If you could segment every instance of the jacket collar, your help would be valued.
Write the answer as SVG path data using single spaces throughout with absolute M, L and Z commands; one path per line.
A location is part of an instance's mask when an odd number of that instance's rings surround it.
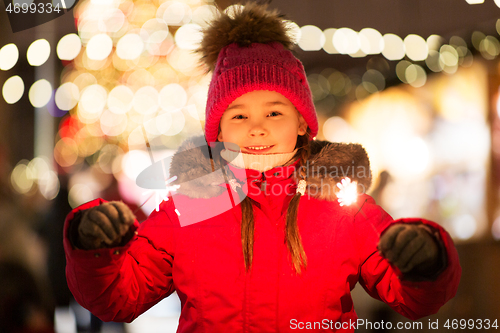
M 311 197 L 332 201 L 337 199 L 336 194 L 338 190 L 337 184 L 347 177 L 358 183 L 358 192 L 366 192 L 371 184 L 371 174 L 369 160 L 365 150 L 361 145 L 357 144 L 334 143 L 316 140 L 310 142 L 311 153 L 309 159 L 301 168 L 297 168 L 296 164 L 286 167 L 277 167 L 263 173 L 253 170 L 230 167 L 225 163 L 221 163 L 222 159 L 218 157 L 223 147 L 223 143 L 218 143 L 209 147 L 203 136 L 197 136 L 184 141 L 172 158 L 170 169 L 170 175 L 178 176 L 176 182 L 180 187 L 177 192 L 192 198 L 209 198 L 221 195 L 230 185 L 234 186 L 235 181 L 239 183 L 243 180 L 251 181 L 255 179 L 275 179 L 292 178 L 296 184 L 301 178 L 300 174 L 304 174 L 307 182 L 306 193 Z

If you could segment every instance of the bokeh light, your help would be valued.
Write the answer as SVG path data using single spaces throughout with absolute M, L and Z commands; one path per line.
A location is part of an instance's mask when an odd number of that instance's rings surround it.
M 324 98 L 329 94 L 330 90 L 330 84 L 327 78 L 320 74 L 310 74 L 307 78 L 309 82 L 309 84 L 314 100 L 316 101 L 320 100 Z
M 375 93 L 384 90 L 385 88 L 386 83 L 384 75 L 380 72 L 374 69 L 370 69 L 365 72 L 362 77 L 362 82 L 363 86 L 367 91 L 371 93 Z
M 324 46 L 326 38 L 322 30 L 315 26 L 311 25 L 307 25 L 300 28 L 301 30 L 301 37 L 298 43 L 298 45 L 302 50 L 307 51 L 318 51 Z
M 111 174 L 115 171 L 113 167 L 116 161 L 124 155 L 124 150 L 117 145 L 113 144 L 105 144 L 99 152 L 96 161 L 97 164 L 102 171 L 107 174 Z
M 104 108 L 106 104 L 107 100 L 107 92 L 104 87 L 98 84 L 94 84 L 87 87 L 83 90 L 80 98 L 79 107 L 87 113 L 96 115 L 100 115 Z
M 44 107 L 50 100 L 52 96 L 52 88 L 51 83 L 44 79 L 42 79 L 37 81 L 33 84 L 29 90 L 29 99 L 31 103 L 34 107 L 39 108 Z
M 199 55 L 187 49 L 176 48 L 168 55 L 167 59 L 172 68 L 181 73 L 185 75 L 190 76 L 195 74 L 197 67 L 199 70 Z
M 142 25 L 141 31 L 141 35 L 147 35 L 146 44 L 160 44 L 166 39 L 169 34 L 169 29 L 167 23 L 163 20 L 154 18 L 149 20 Z
M 132 91 L 129 87 L 123 85 L 119 85 L 112 89 L 109 94 L 107 101 L 107 105 L 110 111 L 117 114 L 122 114 L 126 113 L 132 109 L 134 93 Z
M 38 39 L 33 42 L 28 48 L 27 53 L 27 57 L 28 63 L 32 66 L 40 66 L 44 64 L 48 59 L 50 55 L 51 49 L 49 42 L 45 39 Z
M 441 37 L 441 36 L 434 34 L 428 37 L 426 41 L 428 49 L 431 50 L 438 51 L 442 44 L 444 44 L 444 38 Z
M 60 183 L 56 172 L 51 170 L 41 176 L 37 181 L 40 193 L 42 194 L 44 198 L 48 200 L 52 200 L 56 197 L 59 192 L 60 188 Z
M 89 86 L 97 83 L 97 80 L 95 76 L 87 72 L 84 72 L 80 74 L 73 80 L 73 83 L 77 86 L 80 91 L 82 91 L 87 87 Z
M 500 44 L 498 40 L 494 37 L 492 36 L 486 36 L 480 43 L 479 50 L 484 58 L 488 60 L 492 60 L 494 59 L 499 55 L 500 51 Z
M 406 138 L 397 136 L 397 133 L 390 133 L 389 139 L 392 135 L 392 139 L 384 141 L 386 144 L 383 149 L 387 165 L 389 171 L 394 177 L 404 179 L 410 179 L 413 177 L 421 177 L 428 169 L 431 164 L 431 157 L 429 149 L 426 142 L 420 137 L 413 137 Z
M 453 36 L 450 38 L 449 45 L 450 45 L 456 48 L 460 47 L 464 47 L 467 48 L 467 42 L 462 38 L 458 36 Z
M 198 48 L 201 41 L 202 37 L 201 27 L 196 24 L 185 24 L 178 29 L 175 34 L 175 42 L 179 48 L 186 50 L 194 50 Z
M 158 103 L 158 91 L 154 87 L 150 86 L 145 86 L 136 91 L 133 98 L 132 103 L 135 110 L 141 114 L 146 115 L 151 114 L 157 111 L 159 106 Z
M 120 38 L 116 46 L 116 53 L 119 58 L 126 60 L 132 60 L 138 58 L 142 53 L 144 48 L 144 44 L 142 39 L 139 35 L 130 33 L 132 34 L 127 34 Z
M 124 13 L 118 8 L 107 8 L 99 15 L 97 24 L 99 31 L 103 32 L 114 33 L 118 32 L 123 26 L 126 20 Z
M 169 84 L 162 88 L 159 94 L 159 104 L 162 109 L 166 111 L 170 111 L 182 108 L 186 105 L 188 97 L 186 92 L 184 88 L 179 84 L 173 83 L 174 84 Z
M 6 80 L 2 88 L 2 95 L 4 99 L 8 104 L 12 104 L 17 102 L 23 96 L 25 87 L 24 88 L 24 83 L 21 77 L 16 75 L 17 76 L 13 76 Z
M 121 169 L 129 179 L 136 179 L 139 174 L 145 169 L 152 164 L 152 162 L 147 152 L 140 150 L 131 150 L 126 153 L 121 160 Z
M 56 51 L 59 58 L 61 60 L 71 61 L 78 56 L 81 50 L 82 46 L 81 41 L 79 36 L 73 33 L 68 34 L 61 38 L 57 45 Z
M 382 55 L 389 60 L 398 60 L 402 59 L 405 55 L 405 48 L 403 40 L 398 36 L 394 34 L 385 34 L 383 37 L 384 44 L 384 48 L 382 51 Z
M 202 27 L 206 27 L 209 22 L 217 15 L 218 11 L 216 7 L 211 5 L 202 5 L 194 10 L 193 13 L 191 22 L 197 24 Z
M 92 37 L 88 42 L 86 46 L 86 53 L 88 58 L 92 60 L 103 60 L 107 58 L 111 52 L 113 47 L 113 43 L 111 38 L 107 34 L 101 33 L 103 34 L 98 34 Z
M 31 173 L 31 169 L 27 166 L 28 161 L 22 159 L 14 168 L 11 173 L 10 181 L 15 191 L 21 194 L 25 194 L 29 192 L 32 188 L 34 186 L 34 182 L 33 177 Z
M 72 208 L 75 208 L 82 204 L 90 201 L 96 198 L 97 196 L 88 185 L 84 184 L 75 184 L 69 189 L 68 200 L 69 203 Z
M 323 31 L 323 34 L 325 38 L 325 42 L 323 46 L 324 51 L 328 53 L 329 54 L 335 54 L 339 53 L 338 51 L 333 44 L 333 37 L 337 29 L 333 28 L 330 28 Z
M 102 131 L 105 135 L 112 136 L 117 136 L 123 133 L 127 127 L 128 117 L 124 114 L 118 114 L 114 113 L 109 110 L 105 110 L 101 115 L 99 121 L 100 119 L 100 126 Z
M 161 135 L 166 135 L 172 126 L 173 114 L 165 111 L 161 111 L 159 115 L 149 120 L 144 123 L 144 128 L 147 133 L 153 137 Z
M 428 55 L 428 48 L 426 40 L 419 36 L 414 34 L 409 34 L 404 40 L 404 45 L 406 54 L 411 60 L 416 61 L 422 61 L 426 59 Z
M 36 157 L 28 163 L 26 171 L 28 176 L 31 177 L 32 181 L 38 185 L 38 189 L 43 196 L 48 200 L 53 200 L 59 191 L 60 186 L 58 178 L 56 172 L 50 169 L 50 163 L 47 158 Z
M 424 69 L 420 66 L 416 64 L 412 64 L 407 67 L 405 71 L 405 75 L 407 83 L 414 87 L 418 88 L 424 86 L 426 82 L 427 78 L 427 75 Z
M 333 41 L 334 48 L 338 50 L 340 54 L 353 54 L 357 53 L 360 49 L 360 44 L 358 34 L 353 30 L 349 28 L 341 28 L 334 32 Z
M 355 131 L 347 121 L 340 117 L 335 116 L 329 118 L 324 122 L 323 127 L 323 132 L 325 139 L 331 142 L 358 142 L 357 135 Z
M 15 66 L 19 58 L 19 51 L 17 47 L 14 43 L 10 43 L 3 46 L 0 50 L 0 70 L 4 70 L 5 71 L 9 70 Z
M 446 45 L 441 46 L 440 50 L 439 51 L 440 53 L 439 60 L 442 66 L 444 72 L 451 74 L 455 73 L 457 71 L 458 67 L 459 56 L 458 53 L 454 47 L 444 44 Z
M 382 36 L 380 32 L 372 28 L 363 28 L 359 33 L 360 39 L 362 36 L 364 40 L 368 41 L 365 43 L 361 43 L 361 49 L 364 53 L 369 54 L 377 54 L 381 53 L 384 48 L 384 41 Z
M 68 82 L 61 85 L 57 90 L 55 96 L 55 102 L 57 106 L 60 110 L 64 110 L 66 111 L 70 110 L 74 108 L 78 102 L 80 95 L 79 89 L 73 82 Z
M 192 119 L 198 120 L 205 121 L 205 107 L 207 102 L 208 94 L 208 87 L 196 86 L 198 87 L 192 87 L 190 90 L 191 97 L 189 98 L 188 103 L 187 109 L 189 114 L 194 118 Z
M 166 1 L 158 8 L 157 13 L 157 17 L 162 18 L 166 24 L 174 26 L 181 26 L 190 22 L 191 21 L 192 13 L 191 8 L 186 4 L 179 1 Z
M 333 95 L 341 97 L 347 95 L 350 91 L 352 87 L 352 83 L 350 79 L 346 74 L 336 71 L 333 72 L 333 73 L 329 75 L 328 80 L 330 84 L 330 90 Z
M 471 36 L 471 40 L 472 44 L 476 50 L 480 51 L 480 45 L 482 41 L 486 38 L 485 34 L 479 31 L 474 31 Z
M 458 238 L 463 240 L 471 238 L 475 233 L 477 229 L 477 221 L 473 216 L 468 214 L 464 214 L 456 217 L 452 220 L 452 226 L 454 233 Z
M 425 61 L 426 65 L 431 71 L 436 72 L 441 72 L 443 69 L 442 61 L 440 59 L 440 52 L 434 50 L 430 50 L 428 56 Z
M 54 150 L 54 158 L 59 165 L 63 167 L 69 167 L 75 164 L 78 158 L 78 144 L 73 139 L 69 138 L 61 138 L 56 144 Z
M 170 126 L 168 128 L 163 134 L 169 136 L 173 136 L 178 134 L 183 130 L 186 123 L 186 119 L 183 112 L 176 112 L 174 113 L 168 113 L 170 114 L 172 119 L 171 122 Z
M 412 63 L 406 60 L 401 60 L 396 66 L 396 74 L 399 79 L 404 83 L 408 83 L 406 76 L 406 70 L 411 64 Z

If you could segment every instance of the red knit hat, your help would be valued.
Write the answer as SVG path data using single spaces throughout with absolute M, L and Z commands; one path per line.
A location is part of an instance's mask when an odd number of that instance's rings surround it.
M 203 58 L 213 74 L 210 84 L 206 109 L 205 134 L 207 142 L 215 142 L 218 135 L 219 125 L 222 115 L 229 105 L 237 98 L 246 93 L 257 90 L 266 90 L 275 91 L 286 97 L 303 117 L 309 127 L 311 139 L 318 134 L 318 122 L 310 90 L 302 63 L 293 55 L 290 49 L 293 44 L 288 36 L 286 24 L 276 11 L 268 11 L 266 5 L 247 4 L 243 9 L 234 11 L 231 16 L 225 13 L 211 23 L 210 27 L 205 30 L 203 39 L 199 51 L 203 54 Z

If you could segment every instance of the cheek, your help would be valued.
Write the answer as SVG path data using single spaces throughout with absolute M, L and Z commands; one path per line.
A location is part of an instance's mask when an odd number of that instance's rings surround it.
M 223 142 L 234 141 L 238 138 L 238 133 L 237 129 L 233 126 L 224 126 L 226 127 L 221 126 L 221 130 L 219 133 L 218 137 L 219 141 Z
M 282 133 L 284 134 L 282 136 L 282 137 L 285 141 L 286 140 L 285 144 L 290 147 L 295 147 L 297 139 L 297 130 L 294 128 Z

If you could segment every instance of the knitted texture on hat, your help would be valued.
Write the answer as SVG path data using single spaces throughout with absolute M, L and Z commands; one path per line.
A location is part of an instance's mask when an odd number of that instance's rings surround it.
M 310 130 L 310 138 L 315 137 L 318 131 L 318 123 L 315 109 L 303 65 L 292 53 L 288 48 L 290 40 L 286 35 L 286 25 L 280 16 L 274 11 L 267 11 L 266 6 L 251 4 L 231 15 L 223 14 L 204 32 L 204 38 L 200 51 L 204 54 L 203 58 L 212 59 L 216 53 L 217 58 L 209 88 L 206 108 L 205 135 L 207 142 L 215 142 L 218 136 L 219 124 L 223 113 L 234 100 L 246 93 L 257 90 L 266 90 L 278 92 L 288 99 L 303 117 Z M 222 42 L 230 43 L 219 50 Z M 206 41 L 219 44 L 212 47 Z M 212 64 L 207 59 L 207 65 L 212 69 Z M 220 34 L 222 41 L 215 41 Z

